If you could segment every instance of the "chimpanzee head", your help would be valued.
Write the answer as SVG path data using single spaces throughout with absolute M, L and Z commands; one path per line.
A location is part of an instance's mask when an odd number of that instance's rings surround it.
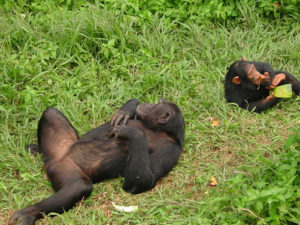
M 262 74 L 258 72 L 253 62 L 248 61 L 244 60 L 239 60 L 232 64 L 229 69 L 226 75 L 225 80 L 225 85 L 227 89 L 231 89 L 229 88 L 233 86 L 238 86 L 242 89 L 254 90 L 258 88 L 262 84 L 263 86 L 267 86 L 271 85 L 271 81 L 270 77 L 268 73 Z
M 167 133 L 176 139 L 181 146 L 183 145 L 184 135 L 184 120 L 181 112 L 177 105 L 173 103 L 165 101 L 166 100 L 162 99 L 156 104 L 149 104 L 145 103 L 138 106 L 136 111 L 142 122 L 145 126 L 150 128 L 154 130 L 158 130 L 163 131 Z
M 256 85 L 258 85 L 260 84 L 261 76 L 264 76 L 258 72 L 253 64 L 247 61 L 239 60 L 231 65 L 229 69 L 228 74 L 230 75 L 230 79 L 234 84 L 239 85 L 244 82 L 250 81 L 252 83 Z

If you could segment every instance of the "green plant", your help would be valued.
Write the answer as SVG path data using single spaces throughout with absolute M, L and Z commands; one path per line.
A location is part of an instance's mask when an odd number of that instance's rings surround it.
M 223 81 L 227 66 L 243 56 L 250 60 L 267 61 L 276 68 L 290 72 L 299 78 L 300 58 L 300 26 L 294 18 L 276 19 L 272 22 L 258 17 L 251 7 L 239 8 L 244 22 L 240 23 L 238 18 L 232 23 L 214 23 L 197 21 L 198 16 L 189 21 L 180 23 L 168 16 L 156 13 L 147 19 L 137 16 L 147 12 L 147 8 L 134 11 L 133 17 L 107 4 L 86 4 L 69 8 L 64 5 L 52 4 L 44 11 L 31 10 L 31 1 L 19 1 L 5 1 L 11 6 L 0 10 L 0 185 L 0 224 L 6 224 L 13 211 L 27 206 L 49 196 L 52 190 L 50 183 L 45 179 L 41 156 L 34 155 L 24 149 L 25 144 L 37 142 L 36 133 L 39 117 L 46 108 L 52 106 L 64 112 L 78 131 L 79 135 L 109 120 L 118 108 L 130 98 L 137 98 L 142 102 L 156 102 L 161 98 L 176 102 L 182 110 L 186 124 L 184 152 L 178 164 L 168 177 L 163 178 L 154 190 L 140 195 L 130 195 L 122 190 L 122 178 L 95 185 L 92 195 L 70 211 L 54 217 L 45 217 L 41 223 L 46 224 L 237 224 L 251 224 L 264 223 L 267 219 L 276 221 L 276 215 L 283 215 L 279 222 L 285 223 L 292 217 L 280 210 L 269 216 L 269 204 L 265 202 L 267 193 L 263 192 L 279 185 L 283 178 L 271 179 L 277 177 L 274 172 L 282 157 L 287 159 L 280 169 L 285 172 L 284 165 L 290 166 L 287 161 L 298 155 L 285 156 L 282 148 L 284 141 L 291 132 L 290 128 L 296 127 L 298 120 L 295 116 L 300 110 L 300 97 L 281 101 L 277 106 L 262 114 L 252 114 L 224 102 Z M 115 211 L 111 202 L 121 205 L 139 205 L 139 210 L 132 214 Z M 289 208 L 299 208 L 299 195 L 289 196 L 283 194 Z M 207 185 L 212 176 L 216 177 L 219 183 L 215 188 Z M 257 190 L 262 200 L 263 208 L 253 199 Z M 270 207 L 282 206 L 286 203 L 271 196 L 276 200 Z M 281 186 L 294 190 L 294 181 Z M 289 147 L 293 153 L 297 145 L 296 141 Z M 219 125 L 212 127 L 212 122 L 219 120 Z M 48 0 L 35 2 L 47 4 Z M 297 216 L 296 212 L 292 212 L 292 216 Z
M 228 224 L 233 224 L 238 221 L 242 221 L 247 224 L 251 223 L 276 225 L 277 224 L 300 224 L 300 193 L 299 189 L 300 181 L 300 127 L 295 130 L 295 134 L 291 135 L 286 142 L 284 149 L 281 153 L 277 154 L 272 158 L 267 158 L 262 155 L 259 159 L 263 165 L 255 169 L 251 168 L 251 176 L 245 171 L 230 179 L 224 184 L 223 188 L 228 190 L 220 196 L 210 199 L 208 205 L 213 208 L 213 217 L 218 218 L 217 221 L 232 221 Z
M 113 11 L 117 16 L 124 15 L 133 20 L 140 25 L 146 21 L 152 20 L 155 15 L 169 19 L 171 21 L 205 23 L 208 21 L 218 21 L 220 22 L 229 21 L 233 19 L 247 19 L 247 15 L 243 13 L 248 8 L 256 14 L 269 19 L 284 17 L 299 17 L 300 13 L 300 2 L 296 0 L 279 1 L 277 0 L 252 0 L 248 1 L 230 0 L 179 0 L 140 0 L 92 0 L 88 1 L 80 0 L 49 0 L 45 1 L 33 0 L 16 0 L 18 1 L 0 0 L 0 7 L 1 7 L 8 11 L 13 10 L 17 7 L 24 11 L 28 11 L 36 13 L 45 13 L 50 12 L 57 7 L 61 9 L 71 10 L 84 7 L 89 3 L 100 5 Z

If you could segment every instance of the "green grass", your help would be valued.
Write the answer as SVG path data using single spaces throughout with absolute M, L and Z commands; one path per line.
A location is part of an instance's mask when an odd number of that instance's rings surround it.
M 300 25 L 294 20 L 266 22 L 262 21 L 254 14 L 245 11 L 245 21 L 237 26 L 180 24 L 155 17 L 150 23 L 139 26 L 127 17 L 116 17 L 109 9 L 101 9 L 92 5 L 79 10 L 69 11 L 54 8 L 49 13 L 31 14 L 18 12 L 0 12 L 0 175 L 0 223 L 5 225 L 13 211 L 37 202 L 47 197 L 53 193 L 50 183 L 45 180 L 41 157 L 30 154 L 23 148 L 26 144 L 36 142 L 37 122 L 43 111 L 50 106 L 56 107 L 65 113 L 81 135 L 108 120 L 119 107 L 130 98 L 137 98 L 143 102 L 157 102 L 161 97 L 177 103 L 184 114 L 186 125 L 185 143 L 184 152 L 176 168 L 151 191 L 138 195 L 130 195 L 121 189 L 122 179 L 111 180 L 95 185 L 91 197 L 80 203 L 67 213 L 53 217 L 47 217 L 36 224 L 250 224 L 263 223 L 267 218 L 255 211 L 240 210 L 218 199 L 228 193 L 228 189 L 240 190 L 244 183 L 250 186 L 254 175 L 266 170 L 267 166 L 262 162 L 263 158 L 272 161 L 278 160 L 278 154 L 282 152 L 285 141 L 291 133 L 290 129 L 297 127 L 299 119 L 300 97 L 282 101 L 272 109 L 262 114 L 253 114 L 225 102 L 222 82 L 228 66 L 236 60 L 245 57 L 250 60 L 268 61 L 277 69 L 289 71 L 300 79 Z M 115 210 L 110 202 L 120 205 L 139 205 L 139 211 L 135 213 L 122 213 Z M 215 188 L 207 186 L 212 175 L 218 179 L 219 185 Z M 212 128 L 211 124 L 215 120 L 221 121 L 217 127 Z M 234 185 L 225 183 L 232 178 L 237 180 Z M 244 176 L 239 181 L 236 177 L 240 174 Z

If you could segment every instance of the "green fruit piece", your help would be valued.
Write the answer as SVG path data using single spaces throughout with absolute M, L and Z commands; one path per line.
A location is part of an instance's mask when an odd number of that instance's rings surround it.
M 277 87 L 273 89 L 274 96 L 278 98 L 291 98 L 292 96 L 292 88 L 291 84 L 284 84 L 286 85 L 277 86 Z

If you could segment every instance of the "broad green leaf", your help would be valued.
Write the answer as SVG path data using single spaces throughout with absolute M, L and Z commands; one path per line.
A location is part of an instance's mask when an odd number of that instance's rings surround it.
M 292 96 L 292 88 L 291 84 L 284 84 L 286 85 L 282 85 L 277 87 L 273 89 L 274 96 L 278 98 L 291 98 Z

